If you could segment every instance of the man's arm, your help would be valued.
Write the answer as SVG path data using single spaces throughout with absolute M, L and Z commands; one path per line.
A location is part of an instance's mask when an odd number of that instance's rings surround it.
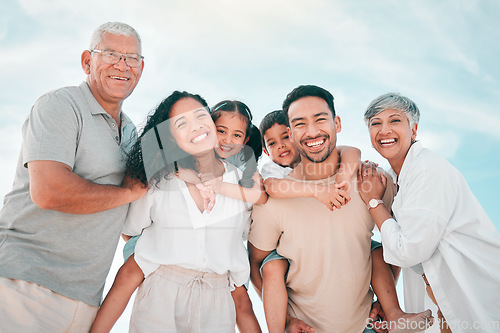
M 30 192 L 33 202 L 42 209 L 47 209 L 54 210 L 65 213 L 78 214 L 89 214 L 103 211 L 118 207 L 136 200 L 141 197 L 146 193 L 147 189 L 141 182 L 125 178 L 122 186 L 96 184 L 81 177 L 72 171 L 70 167 L 64 163 L 53 161 L 40 160 L 28 162 L 28 167 L 30 179 Z
M 262 278 L 260 274 L 260 268 L 264 259 L 273 251 L 264 251 L 257 248 L 252 244 L 248 241 L 248 248 L 250 263 L 250 278 L 257 292 L 258 296 L 262 299 Z

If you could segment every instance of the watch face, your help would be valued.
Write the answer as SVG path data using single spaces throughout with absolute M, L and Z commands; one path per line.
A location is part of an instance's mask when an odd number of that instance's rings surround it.
M 372 198 L 369 202 L 369 206 L 372 208 L 374 208 L 378 206 L 381 202 L 381 200 L 373 199 Z

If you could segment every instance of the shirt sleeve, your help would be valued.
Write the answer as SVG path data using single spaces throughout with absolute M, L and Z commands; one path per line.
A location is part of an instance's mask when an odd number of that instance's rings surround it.
M 65 98 L 54 92 L 40 97 L 32 108 L 31 112 L 23 127 L 23 164 L 25 165 L 29 162 L 37 160 L 48 160 L 61 162 L 73 168 L 78 145 L 80 121 L 74 106 Z
M 124 226 L 122 230 L 123 234 L 131 236 L 135 236 L 141 234 L 143 230 L 152 224 L 151 214 L 152 204 L 155 194 L 154 189 L 150 189 L 144 196 L 130 204 L 129 207 Z
M 265 180 L 268 178 L 276 178 L 281 179 L 285 178 L 289 174 L 292 169 L 283 167 L 273 162 L 268 162 L 262 166 L 261 173 L 263 180 Z
M 410 267 L 428 260 L 436 250 L 444 234 L 452 209 L 450 203 L 456 190 L 450 175 L 445 175 L 439 172 L 439 167 L 431 168 L 415 168 L 397 194 L 402 196 L 400 205 L 395 213 L 395 219 L 389 219 L 383 223 L 381 230 L 381 237 L 384 248 L 384 258 L 386 262 L 403 267 Z
M 276 249 L 281 233 L 280 222 L 278 217 L 274 213 L 276 209 L 273 198 L 270 198 L 266 204 L 253 206 L 252 219 L 253 221 L 250 227 L 249 240 L 250 243 L 257 248 L 264 251 L 271 251 Z

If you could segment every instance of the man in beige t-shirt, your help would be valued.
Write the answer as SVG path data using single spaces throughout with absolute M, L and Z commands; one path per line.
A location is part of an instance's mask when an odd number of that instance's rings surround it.
M 370 289 L 371 272 L 372 268 L 370 250 L 372 232 L 374 223 L 357 190 L 356 178 L 351 185 L 351 201 L 340 209 L 332 212 L 320 202 L 313 198 L 278 199 L 270 197 L 265 205 L 255 205 L 253 209 L 253 220 L 249 237 L 252 269 L 258 269 L 264 258 L 275 249 L 281 255 L 291 260 L 286 282 L 289 300 L 288 305 L 289 319 L 297 318 L 314 327 L 317 332 L 363 332 L 367 324 L 373 295 Z M 327 91 L 317 86 L 300 86 L 290 93 L 283 104 L 283 111 L 288 118 L 290 135 L 301 156 L 301 163 L 294 168 L 288 177 L 313 184 L 334 182 L 339 162 L 336 146 L 336 135 L 341 129 L 340 119 L 336 117 L 333 105 L 333 96 Z M 387 206 L 391 204 L 395 188 L 388 186 L 384 199 Z

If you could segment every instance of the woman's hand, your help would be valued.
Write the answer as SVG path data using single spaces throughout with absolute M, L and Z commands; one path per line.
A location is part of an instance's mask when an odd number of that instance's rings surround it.
M 374 199 L 381 199 L 385 192 L 387 184 L 387 179 L 384 174 L 378 172 L 375 164 L 370 162 L 364 162 L 361 166 L 360 171 L 358 174 L 358 187 L 359 193 L 363 201 L 367 204 L 369 200 Z

